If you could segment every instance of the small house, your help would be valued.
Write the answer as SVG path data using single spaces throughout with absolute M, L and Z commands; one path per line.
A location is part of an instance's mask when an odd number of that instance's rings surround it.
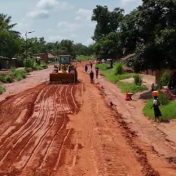
M 10 69 L 12 67 L 16 67 L 16 60 L 18 59 L 14 58 L 10 58 L 12 59 L 6 57 L 0 56 L 0 70 L 5 69 Z
M 45 63 L 54 62 L 55 62 L 55 56 L 49 53 L 41 53 L 33 55 L 36 57 L 34 58 L 40 58 L 41 61 L 42 59 Z

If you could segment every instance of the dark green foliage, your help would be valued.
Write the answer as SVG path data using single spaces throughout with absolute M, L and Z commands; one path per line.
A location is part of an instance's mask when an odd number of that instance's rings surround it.
M 112 61 L 117 58 L 120 58 L 122 54 L 122 49 L 120 46 L 120 40 L 119 35 L 117 32 L 117 30 L 119 27 L 123 17 L 123 10 L 119 8 L 115 8 L 113 11 L 109 11 L 107 6 L 95 6 L 97 7 L 93 10 L 92 21 L 96 21 L 97 22 L 96 27 L 94 33 L 93 40 L 97 43 L 95 43 L 93 48 L 98 58 L 100 59 L 104 58 L 105 59 L 109 59 L 107 58 L 113 59 Z M 113 64 L 114 63 L 110 64 L 113 65 Z
M 11 75 L 9 74 L 5 76 L 3 81 L 5 82 L 3 83 L 12 83 L 13 81 L 13 79 Z
M 163 92 L 159 91 L 159 93 L 158 97 L 161 105 L 167 105 L 169 103 L 169 99 Z
M 170 80 L 171 75 L 171 71 L 166 71 L 162 74 L 161 81 L 163 86 L 167 86 Z
M 0 82 L 0 96 L 5 90 L 5 89 L 1 84 Z
M 153 70 L 167 68 L 165 67 L 171 68 L 176 66 L 176 47 L 175 49 L 176 41 L 176 16 L 175 12 L 176 8 L 176 1 L 170 0 L 147 0 L 149 1 L 144 0 L 142 5 L 138 7 L 135 11 L 131 12 L 129 18 L 134 19 L 133 24 L 132 24 L 128 20 L 126 24 L 128 28 L 125 28 L 125 36 L 122 29 L 123 38 L 124 37 L 122 42 L 131 40 L 133 35 L 134 39 L 135 48 L 133 50 L 136 54 L 135 58 L 133 63 L 138 70 L 153 69 Z M 130 47 L 124 44 L 128 51 Z
M 124 73 L 123 67 L 122 63 L 119 63 L 115 64 L 115 65 L 113 69 L 113 74 L 116 75 L 120 75 Z

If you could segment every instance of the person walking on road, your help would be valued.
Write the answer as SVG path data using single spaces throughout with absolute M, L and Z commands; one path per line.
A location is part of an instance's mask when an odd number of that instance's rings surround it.
M 91 69 L 90 76 L 90 80 L 91 84 L 93 84 L 94 76 L 94 74 L 92 70 Z
M 98 78 L 99 70 L 99 68 L 97 67 L 95 68 L 96 72 L 96 80 Z
M 93 65 L 91 61 L 90 64 L 91 70 Z
M 87 73 L 88 70 L 88 66 L 86 64 L 85 66 L 85 72 Z
M 151 108 L 154 108 L 155 121 L 160 120 L 160 116 L 162 116 L 161 112 L 159 108 L 160 103 L 158 98 L 159 97 L 155 96 L 153 102 L 153 104 Z

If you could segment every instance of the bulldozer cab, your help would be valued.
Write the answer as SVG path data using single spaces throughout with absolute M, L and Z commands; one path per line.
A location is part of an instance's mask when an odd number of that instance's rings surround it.
M 60 55 L 59 58 L 59 64 L 61 64 L 65 65 L 66 64 L 70 64 L 71 62 L 71 56 L 69 55 Z

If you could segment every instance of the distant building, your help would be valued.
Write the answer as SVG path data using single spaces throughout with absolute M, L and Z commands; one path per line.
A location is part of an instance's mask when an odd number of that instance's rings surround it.
M 10 69 L 12 67 L 16 67 L 16 60 L 18 59 L 14 58 L 10 59 L 6 57 L 0 56 L 0 70 L 5 69 Z
M 34 57 L 38 59 L 40 58 L 41 61 L 42 59 L 45 63 L 54 62 L 55 62 L 55 56 L 50 53 L 38 53 L 40 54 L 35 54 Z

